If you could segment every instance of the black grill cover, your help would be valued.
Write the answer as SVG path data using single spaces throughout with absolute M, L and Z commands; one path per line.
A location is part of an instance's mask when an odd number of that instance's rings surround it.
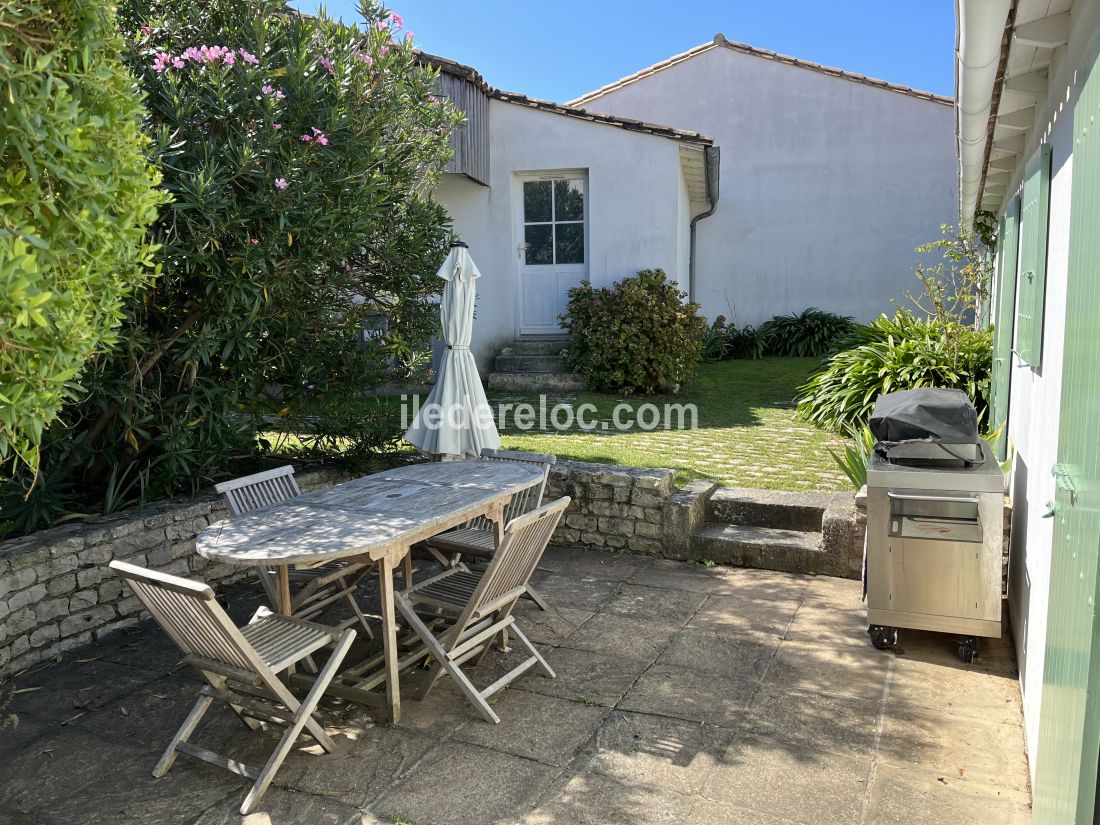
M 914 440 L 932 441 L 947 444 L 979 443 L 976 410 L 966 394 L 958 389 L 924 388 L 879 395 L 869 424 L 877 441 L 892 443 Z

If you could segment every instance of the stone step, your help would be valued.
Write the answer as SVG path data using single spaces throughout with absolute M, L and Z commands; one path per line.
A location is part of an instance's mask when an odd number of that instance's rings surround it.
M 742 488 L 719 487 L 710 498 L 708 504 L 708 520 L 727 524 L 757 527 L 775 528 L 815 533 L 822 529 L 822 518 L 833 494 L 789 492 Z
M 746 567 L 798 573 L 828 573 L 831 569 L 829 555 L 823 550 L 821 533 L 709 522 L 693 535 L 690 554 L 694 559 Z
M 494 391 L 520 393 L 563 392 L 576 392 L 584 389 L 585 383 L 582 376 L 565 372 L 534 372 L 524 373 L 494 372 L 487 376 L 488 389 Z
M 564 337 L 553 337 L 551 338 L 533 338 L 517 339 L 502 350 L 500 355 L 557 355 L 569 345 L 569 339 Z
M 565 373 L 569 372 L 560 356 L 554 355 L 510 355 L 502 354 L 495 357 L 494 366 L 496 372 L 505 373 Z

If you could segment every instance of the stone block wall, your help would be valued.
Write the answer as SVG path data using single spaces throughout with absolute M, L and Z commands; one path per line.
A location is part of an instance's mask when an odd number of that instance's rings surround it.
M 220 498 L 211 494 L 193 498 L 170 499 L 82 523 L 73 523 L 0 543 L 0 678 L 87 643 L 115 629 L 136 623 L 142 611 L 139 601 L 106 566 L 114 558 L 177 575 L 192 576 L 211 583 L 227 583 L 248 573 L 239 567 L 210 562 L 194 553 L 196 535 L 212 522 L 229 515 Z M 297 481 L 305 491 L 342 481 L 343 476 L 331 469 L 300 474 Z
M 552 544 L 565 547 L 614 550 L 661 556 L 664 546 L 664 521 L 669 499 L 674 492 L 675 471 L 668 469 L 649 469 L 570 461 L 561 461 L 552 467 L 544 499 L 548 501 L 567 495 L 573 499 L 552 540 Z

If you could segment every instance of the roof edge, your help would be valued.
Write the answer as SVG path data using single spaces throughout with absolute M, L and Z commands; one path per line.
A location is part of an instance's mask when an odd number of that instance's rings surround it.
M 471 67 L 440 56 L 418 51 L 418 58 L 423 62 L 451 75 L 465 79 L 493 99 L 599 124 L 607 125 L 630 131 L 662 137 L 680 142 L 697 144 L 701 147 L 713 146 L 714 137 L 700 133 L 623 117 L 593 112 L 570 104 L 562 104 L 531 97 L 518 93 L 500 90 L 487 83 L 479 72 Z
M 713 40 L 666 59 L 583 95 L 568 102 L 572 107 L 584 105 L 598 98 L 685 61 L 714 48 L 723 47 L 736 52 L 812 71 L 829 76 L 901 94 L 930 102 L 954 106 L 955 101 L 949 97 L 825 65 L 749 45 L 741 42 L 728 40 L 723 34 L 717 33 Z

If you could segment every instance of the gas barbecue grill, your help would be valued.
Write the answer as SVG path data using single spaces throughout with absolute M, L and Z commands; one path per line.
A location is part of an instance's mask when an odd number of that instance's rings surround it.
M 1001 636 L 1002 531 L 1004 479 L 989 444 L 978 437 L 976 412 L 966 395 L 959 390 L 923 389 L 886 394 L 878 398 L 871 425 L 877 441 L 867 469 L 868 513 L 865 579 L 870 638 L 875 647 L 883 650 L 897 643 L 898 627 L 960 634 L 959 655 L 967 663 L 980 652 L 980 638 Z

